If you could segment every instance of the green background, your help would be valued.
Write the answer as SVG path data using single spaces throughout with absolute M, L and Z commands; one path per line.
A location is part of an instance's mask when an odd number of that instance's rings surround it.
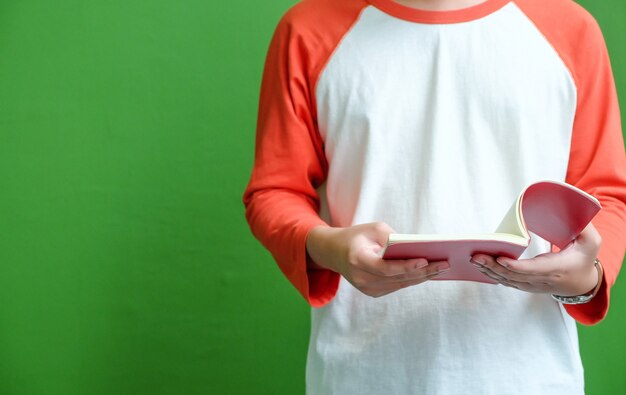
M 309 309 L 280 273 L 270 257 L 251 236 L 244 219 L 241 196 L 251 168 L 258 92 L 265 51 L 278 18 L 294 1 L 249 2 L 179 1 L 26 1 L 0 1 L 0 394 L 293 394 L 302 393 L 309 320 Z M 626 332 L 626 288 L 622 281 L 614 289 L 611 315 L 599 326 L 581 329 L 581 343 L 589 394 L 626 393 L 626 348 L 621 335 Z M 625 3 L 615 0 L 599 2 L 583 1 L 596 17 L 606 34 L 621 97 L 626 95 Z

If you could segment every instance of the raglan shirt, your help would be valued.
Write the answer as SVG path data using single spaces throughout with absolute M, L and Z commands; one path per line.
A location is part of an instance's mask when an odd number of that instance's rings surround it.
M 626 214 L 626 165 L 617 98 L 607 51 L 599 27 L 587 12 L 570 0 L 488 0 L 473 7 L 451 11 L 424 11 L 403 6 L 391 0 L 304 0 L 289 10 L 278 25 L 268 52 L 261 91 L 254 170 L 244 196 L 246 215 L 253 233 L 273 255 L 283 273 L 314 308 L 307 364 L 307 391 L 312 394 L 459 394 L 583 394 L 584 386 L 575 321 L 593 325 L 607 313 L 610 292 L 624 257 Z M 431 281 L 376 299 L 365 296 L 333 271 L 307 268 L 306 236 L 318 224 L 341 227 L 382 220 L 401 233 L 435 233 L 492 232 L 519 192 L 530 183 L 546 179 L 564 181 L 595 195 L 604 207 L 593 222 L 604 240 L 599 255 L 605 271 L 600 292 L 589 304 L 561 306 L 545 294 L 531 294 L 496 285 L 458 281 Z M 548 251 L 549 244 L 535 236 L 524 257 Z

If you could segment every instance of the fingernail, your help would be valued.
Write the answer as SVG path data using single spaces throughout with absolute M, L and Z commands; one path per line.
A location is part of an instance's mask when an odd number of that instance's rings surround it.
M 450 265 L 447 263 L 442 263 L 437 266 L 438 273 L 439 272 L 444 272 L 449 270 L 450 269 Z
M 483 258 L 472 258 L 471 261 L 472 264 L 477 267 L 480 267 L 484 266 L 486 262 L 485 261 Z
M 504 267 L 508 267 L 508 263 L 502 259 L 501 258 L 497 258 L 496 260 L 500 265 Z

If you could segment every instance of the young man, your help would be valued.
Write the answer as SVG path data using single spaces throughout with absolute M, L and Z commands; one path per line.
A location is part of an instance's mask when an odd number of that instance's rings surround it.
M 272 253 L 283 272 L 314 308 L 307 368 L 307 391 L 313 394 L 584 394 L 583 374 L 578 348 L 575 320 L 588 324 L 599 322 L 608 311 L 609 293 L 624 258 L 626 214 L 626 163 L 616 95 L 609 60 L 600 30 L 591 16 L 570 0 L 444 0 L 305 0 L 291 9 L 279 23 L 268 53 L 260 101 L 256 157 L 253 173 L 244 197 L 251 230 Z M 383 261 L 378 254 L 392 229 L 401 233 L 492 232 L 515 197 L 527 184 L 544 179 L 565 181 L 598 197 L 604 209 L 568 248 L 552 254 L 548 243 L 535 237 L 522 260 L 477 255 L 473 259 L 479 270 L 504 286 L 469 282 L 432 280 L 448 268 L 447 262 Z

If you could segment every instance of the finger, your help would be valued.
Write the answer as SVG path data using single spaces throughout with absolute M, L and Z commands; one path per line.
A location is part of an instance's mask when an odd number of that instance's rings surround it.
M 499 283 L 502 283 L 508 280 L 502 272 L 494 270 L 491 268 L 499 265 L 498 264 L 493 257 L 485 255 L 477 255 L 471 258 L 471 262 L 477 269 L 479 271 L 493 280 Z
M 536 293 L 551 293 L 551 285 L 547 283 L 534 283 L 511 281 L 505 281 L 500 284 L 511 287 L 522 291 Z
M 352 260 L 352 266 L 358 270 L 362 270 L 377 276 L 391 276 L 410 272 L 425 267 L 428 263 L 424 258 L 384 260 L 375 248 L 364 248 L 356 252 L 356 254 Z
M 431 271 L 427 274 L 418 278 L 401 281 L 390 281 L 382 283 L 369 285 L 360 289 L 364 294 L 374 297 L 381 297 L 400 290 L 402 289 L 421 284 L 436 277 L 442 273 L 438 270 L 436 271 Z
M 485 268 L 486 267 L 479 267 L 478 270 L 484 275 L 499 283 L 500 283 L 506 280 L 502 277 L 494 273 L 490 270 Z
M 508 287 L 526 291 L 529 284 L 525 283 L 508 280 L 494 273 L 486 268 L 482 267 L 478 269 L 479 271 L 499 284 Z
M 373 239 L 381 246 L 385 246 L 391 233 L 395 233 L 394 229 L 385 222 L 374 222 L 376 223 L 367 224 L 363 226 L 367 226 L 371 233 L 370 234 Z
M 561 253 L 545 253 L 529 259 L 522 259 L 516 260 L 505 257 L 499 257 L 494 261 L 501 267 L 505 268 L 509 271 L 514 273 L 539 277 L 540 275 L 545 279 L 549 278 L 550 275 L 560 270 L 563 264 L 563 255 L 558 255 Z
M 363 261 L 364 265 L 360 268 L 374 275 L 387 277 L 409 273 L 428 266 L 428 260 L 421 258 L 402 260 L 385 260 L 377 256 L 373 258 Z
M 436 262 L 430 262 L 426 267 L 410 272 L 388 277 L 385 278 L 384 282 L 393 283 L 397 282 L 410 281 L 422 279 L 428 277 L 436 276 L 445 272 L 449 270 L 450 266 L 447 261 L 438 261 Z
M 528 282 L 547 281 L 554 270 L 550 265 L 542 264 L 541 258 L 537 257 L 533 259 L 527 260 L 532 262 L 522 262 L 503 257 L 494 258 L 486 255 L 479 254 L 473 257 L 472 261 L 475 265 L 484 267 L 498 276 L 510 280 L 521 282 Z M 538 268 L 543 270 L 537 270 Z
M 494 280 L 500 282 L 507 279 L 501 273 L 491 268 L 498 266 L 498 264 L 493 257 L 486 255 L 477 255 L 471 258 L 471 263 L 482 273 Z
M 390 294 L 404 288 L 420 284 L 428 280 L 425 278 L 423 278 L 418 280 L 401 282 L 391 282 L 379 284 L 370 284 L 365 286 L 358 289 L 366 295 L 376 298 L 384 296 Z
M 489 259 L 485 259 L 485 265 L 483 266 L 475 264 L 479 271 L 502 285 L 529 292 L 546 292 L 551 288 L 551 283 L 547 280 L 545 276 L 523 275 L 505 270 L 505 268 L 499 267 L 495 259 L 491 258 Z

